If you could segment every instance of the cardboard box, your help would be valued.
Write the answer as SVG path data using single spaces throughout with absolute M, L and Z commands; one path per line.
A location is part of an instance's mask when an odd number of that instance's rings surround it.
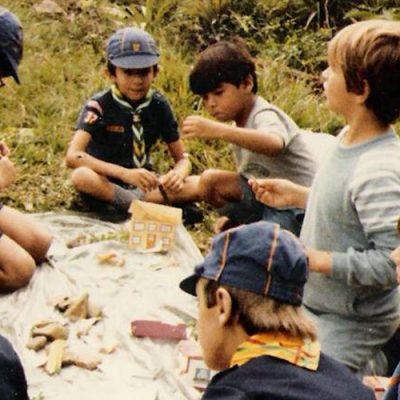
M 152 251 L 167 252 L 171 247 L 175 239 L 175 232 L 176 226 L 182 222 L 182 211 L 181 209 L 168 206 L 145 202 L 138 200 L 134 200 L 131 205 L 129 211 L 132 215 L 129 228 L 129 247 L 135 249 L 145 251 Z

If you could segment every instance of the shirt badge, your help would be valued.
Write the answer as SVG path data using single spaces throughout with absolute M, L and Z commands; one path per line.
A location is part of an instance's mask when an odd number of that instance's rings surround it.
M 125 129 L 124 130 L 124 126 L 118 125 L 107 125 L 106 127 L 106 131 L 114 133 L 123 133 Z
M 87 111 L 84 118 L 84 122 L 91 125 L 95 123 L 98 119 L 98 115 L 92 111 L 88 110 L 90 111 Z

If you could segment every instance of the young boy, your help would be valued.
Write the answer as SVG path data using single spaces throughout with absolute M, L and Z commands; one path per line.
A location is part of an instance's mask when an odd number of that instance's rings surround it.
M 203 351 L 204 361 L 210 368 L 221 372 L 214 376 L 204 394 L 203 400 L 221 399 L 225 400 L 244 399 L 250 400 L 265 399 L 306 400 L 310 399 L 331 400 L 347 399 L 358 400 L 371 400 L 375 398 L 371 390 L 363 385 L 349 369 L 321 352 L 313 324 L 306 318 L 301 307 L 303 288 L 307 278 L 307 257 L 304 247 L 294 235 L 269 222 L 262 221 L 229 230 L 215 237 L 211 251 L 195 270 L 195 274 L 182 281 L 179 287 L 187 292 L 198 297 L 199 307 L 197 324 L 199 341 Z
M 340 31 L 331 41 L 328 48 L 328 68 L 323 73 L 323 83 L 328 106 L 334 111 L 344 116 L 348 123 L 338 137 L 336 146 L 320 168 L 310 190 L 284 180 L 255 180 L 251 182 L 258 199 L 272 206 L 294 205 L 307 208 L 304 222 L 300 237 L 307 246 L 311 272 L 304 299 L 304 304 L 316 321 L 322 348 L 325 352 L 360 373 L 366 372 L 381 375 L 385 374 L 385 360 L 380 350 L 398 328 L 400 320 L 400 301 L 395 268 L 389 257 L 398 242 L 396 227 L 400 197 L 400 144 L 390 124 L 400 116 L 400 23 L 381 20 L 371 20 L 353 24 Z M 366 369 L 367 365 L 375 367 L 374 371 Z
M 0 292 L 14 290 L 23 286 L 30 280 L 35 268 L 34 257 L 39 258 L 43 257 L 46 253 L 51 241 L 50 235 L 41 228 L 37 226 L 29 219 L 17 211 L 5 206 L 0 205 Z M 0 7 L 0 87 L 5 85 L 4 78 L 11 76 L 19 83 L 17 67 L 22 57 L 23 41 L 22 27 L 16 16 L 7 9 Z M 5 400 L 9 399 L 18 400 L 28 400 L 27 383 L 23 367 L 17 354 L 8 340 L 0 334 L 0 398 Z M 5 143 L 0 142 L 0 189 L 13 182 L 15 178 L 15 171 L 11 162 L 8 158 L 9 151 Z
M 36 267 L 36 262 L 42 260 L 46 254 L 52 239 L 51 235 L 28 217 L 15 210 L 0 203 L 0 292 L 6 292 L 13 291 L 26 285 L 32 277 Z M 22 27 L 14 14 L 0 6 L 0 87 L 5 85 L 4 78 L 11 76 L 19 83 L 17 67 L 22 57 L 23 41 Z M 15 182 L 16 174 L 14 166 L 8 157 L 10 152 L 5 142 L 0 142 L 0 191 Z
M 316 164 L 303 133 L 290 117 L 281 110 L 257 95 L 257 80 L 254 62 L 242 42 L 227 42 L 223 41 L 212 45 L 201 53 L 190 75 L 190 87 L 193 92 L 201 96 L 206 109 L 216 121 L 193 115 L 186 118 L 183 123 L 182 130 L 183 138 L 216 139 L 223 140 L 231 144 L 236 158 L 237 172 L 218 170 L 206 170 L 201 174 L 198 189 L 198 197 L 218 208 L 223 217 L 217 222 L 216 230 L 220 231 L 229 226 L 264 219 L 279 223 L 285 228 L 298 234 L 301 226 L 303 210 L 291 208 L 281 209 L 267 207 L 256 201 L 247 181 L 249 178 L 274 177 L 287 178 L 301 185 L 310 186 L 316 169 Z
M 77 125 L 77 130 L 68 149 L 66 160 L 69 167 L 74 168 L 71 178 L 73 185 L 87 200 L 96 199 L 102 202 L 91 201 L 92 205 L 97 204 L 104 209 L 104 202 L 109 203 L 119 210 L 127 212 L 133 199 L 141 199 L 157 203 L 173 201 L 183 194 L 182 187 L 191 170 L 191 164 L 179 134 L 176 121 L 169 104 L 163 95 L 151 87 L 158 73 L 159 54 L 153 37 L 143 30 L 128 27 L 119 30 L 110 37 L 107 47 L 108 74 L 112 84 L 111 88 L 95 95 L 83 106 Z M 167 143 L 169 151 L 175 162 L 173 169 L 159 177 L 153 172 L 150 157 L 151 148 L 159 138 Z

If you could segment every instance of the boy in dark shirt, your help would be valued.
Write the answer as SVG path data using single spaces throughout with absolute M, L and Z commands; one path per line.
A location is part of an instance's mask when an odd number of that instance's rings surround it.
M 320 345 L 316 338 L 314 325 L 306 318 L 301 307 L 303 288 L 308 276 L 308 262 L 304 247 L 293 234 L 272 223 L 262 221 L 226 231 L 215 237 L 211 252 L 195 270 L 195 274 L 181 281 L 180 288 L 199 298 L 198 335 L 205 362 L 210 368 L 221 372 L 214 376 L 204 394 L 203 400 L 219 399 L 228 400 L 238 399 L 254 400 L 258 399 L 281 400 L 340 400 L 344 399 L 361 400 L 373 400 L 375 396 L 371 390 L 363 385 L 349 369 L 320 351 Z
M 44 228 L 19 211 L 0 203 L 0 292 L 13 291 L 27 285 L 35 271 L 37 262 L 44 258 L 53 238 Z M 4 79 L 11 76 L 19 84 L 18 65 L 22 57 L 23 47 L 23 37 L 22 28 L 18 19 L 7 9 L 0 7 L 0 88 L 5 85 Z M 0 141 L 0 191 L 13 183 L 17 177 L 14 165 L 9 158 L 11 152 L 5 142 Z
M 34 256 L 40 257 L 44 256 L 51 242 L 51 236 L 31 221 L 24 215 L 8 207 L 0 205 L 0 290 L 14 290 L 26 284 L 30 279 L 35 269 Z M 23 33 L 21 25 L 16 16 L 7 9 L 0 7 L 0 87 L 5 85 L 3 79 L 12 76 L 19 84 L 18 65 L 22 57 L 23 45 Z M 19 358 L 9 341 L 0 334 L 0 400 L 28 400 L 27 385 L 25 374 Z M 9 150 L 5 143 L 0 142 L 0 189 L 13 182 L 15 178 L 15 173 L 12 162 L 8 159 Z
M 191 170 L 191 164 L 179 134 L 177 124 L 169 103 L 162 94 L 151 87 L 158 72 L 159 54 L 153 37 L 143 30 L 129 27 L 119 30 L 110 37 L 107 47 L 108 72 L 112 85 L 110 89 L 94 95 L 83 107 L 77 125 L 77 130 L 68 149 L 66 160 L 69 167 L 74 168 L 71 178 L 74 187 L 87 198 L 95 199 L 112 204 L 115 208 L 126 212 L 134 198 L 159 203 L 174 201 L 184 201 L 185 197 L 184 185 Z M 175 162 L 174 167 L 164 175 L 158 176 L 153 171 L 150 155 L 152 147 L 160 138 L 165 142 Z

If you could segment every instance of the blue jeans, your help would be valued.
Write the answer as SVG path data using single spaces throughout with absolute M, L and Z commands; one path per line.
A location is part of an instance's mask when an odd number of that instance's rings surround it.
M 256 200 L 255 196 L 247 182 L 247 178 L 241 175 L 240 176 L 240 186 L 242 193 L 242 200 L 227 203 L 217 211 L 222 215 L 226 216 L 235 224 L 246 224 L 262 220 L 279 224 L 284 229 L 286 229 L 299 236 L 304 216 L 304 210 L 296 208 L 280 209 L 269 207 Z

